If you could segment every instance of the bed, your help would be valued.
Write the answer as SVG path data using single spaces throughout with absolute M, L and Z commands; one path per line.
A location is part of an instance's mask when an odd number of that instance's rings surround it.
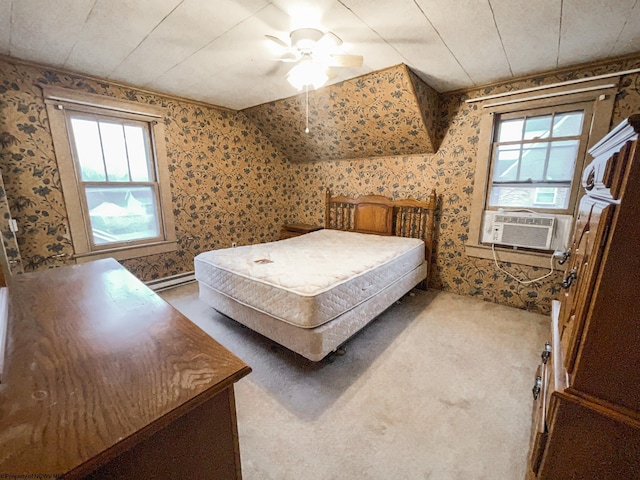
M 201 253 L 194 260 L 196 278 L 199 283 L 199 298 L 221 313 L 312 361 L 319 361 L 337 349 L 356 333 L 405 294 L 418 285 L 426 289 L 432 248 L 436 194 L 433 190 L 426 201 L 410 199 L 393 200 L 375 194 L 351 198 L 342 195 L 334 196 L 327 189 L 324 229 L 280 241 L 217 250 Z

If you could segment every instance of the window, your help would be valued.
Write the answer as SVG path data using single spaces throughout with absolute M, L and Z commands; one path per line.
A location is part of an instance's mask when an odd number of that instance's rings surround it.
M 493 254 L 487 238 L 491 239 L 491 220 L 496 210 L 530 211 L 555 215 L 559 223 L 558 232 L 568 236 L 573 213 L 580 190 L 580 176 L 588 160 L 587 150 L 608 132 L 617 88 L 617 77 L 592 81 L 584 81 L 576 85 L 558 86 L 545 89 L 543 94 L 527 92 L 500 95 L 495 99 L 487 99 L 482 105 L 472 212 L 469 227 L 469 237 L 465 246 L 466 255 L 492 259 Z M 548 253 L 505 248 L 501 250 L 501 260 L 510 262 L 541 267 L 549 266 Z
M 76 259 L 110 256 L 122 259 L 175 250 L 176 246 L 167 171 L 165 163 L 162 126 L 158 121 L 159 113 L 152 107 L 56 88 L 48 87 L 44 89 L 68 212 Z
M 585 110 L 564 111 L 558 108 L 551 108 L 544 111 L 525 112 L 508 115 L 500 115 L 496 119 L 495 138 L 493 142 L 492 161 L 492 175 L 487 207 L 522 208 L 542 208 L 552 210 L 564 211 L 568 209 L 572 184 L 576 179 L 578 171 L 575 167 L 581 144 L 585 145 L 581 134 L 585 117 Z

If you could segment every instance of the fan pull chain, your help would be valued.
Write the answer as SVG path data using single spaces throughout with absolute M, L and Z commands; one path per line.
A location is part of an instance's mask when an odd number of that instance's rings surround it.
M 309 134 L 309 88 L 308 83 L 306 86 L 305 84 L 306 96 L 306 124 L 305 133 Z

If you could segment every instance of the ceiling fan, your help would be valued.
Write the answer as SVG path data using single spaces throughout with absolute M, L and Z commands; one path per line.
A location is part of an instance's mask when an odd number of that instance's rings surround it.
M 360 55 L 343 54 L 336 50 L 343 42 L 336 34 L 330 31 L 326 32 L 313 28 L 302 28 L 291 31 L 288 43 L 278 37 L 267 35 L 265 36 L 285 50 L 278 60 L 285 62 L 293 62 L 297 63 L 287 74 L 288 81 L 299 90 L 306 86 L 313 85 L 316 89 L 328 81 L 331 67 L 349 67 L 356 68 L 362 66 L 364 58 Z

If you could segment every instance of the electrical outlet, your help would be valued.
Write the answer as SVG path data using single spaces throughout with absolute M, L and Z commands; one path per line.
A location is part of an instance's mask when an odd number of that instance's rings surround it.
M 232 245 L 232 249 L 233 248 L 237 247 L 237 243 L 236 242 L 232 242 L 231 247 Z

